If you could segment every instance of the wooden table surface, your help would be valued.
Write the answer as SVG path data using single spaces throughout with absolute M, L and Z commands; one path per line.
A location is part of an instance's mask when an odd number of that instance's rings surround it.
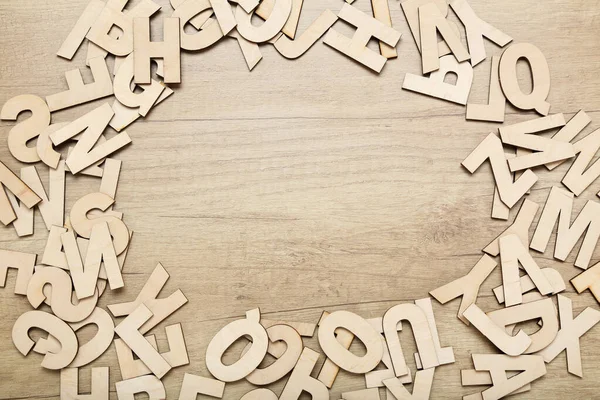
M 488 165 L 472 176 L 460 167 L 461 160 L 497 125 L 465 121 L 464 107 L 401 90 L 405 72 L 420 73 L 420 58 L 398 1 L 389 0 L 394 27 L 402 33 L 398 59 L 389 61 L 379 76 L 319 42 L 299 60 L 284 60 L 271 45 L 261 46 L 264 59 L 249 73 L 236 41 L 226 38 L 208 51 L 182 54 L 182 82 L 173 96 L 127 130 L 134 143 L 116 156 L 124 162 L 117 197 L 117 208 L 135 234 L 124 271 L 125 289 L 102 296 L 100 306 L 134 299 L 159 260 L 172 275 L 163 293 L 169 294 L 180 287 L 190 302 L 154 330 L 161 349 L 166 349 L 164 326 L 182 321 L 191 361 L 190 365 L 171 371 L 164 380 L 169 398 L 177 399 L 184 371 L 209 376 L 203 361 L 207 344 L 221 327 L 258 306 L 266 318 L 316 322 L 323 310 L 347 309 L 366 317 L 381 316 L 392 305 L 426 297 L 429 291 L 467 273 L 481 255 L 481 249 L 510 223 L 489 218 L 494 184 Z M 545 53 L 551 70 L 551 112 L 564 112 L 567 118 L 584 108 L 600 127 L 600 0 L 470 0 L 477 15 L 520 41 L 533 43 Z M 85 49 L 79 51 L 72 64 L 54 55 L 88 0 L 0 0 L 0 104 L 19 94 L 49 95 L 66 89 L 64 71 L 84 66 Z M 7 287 L 0 292 L 0 399 L 59 399 L 59 373 L 40 368 L 41 355 L 21 356 L 11 342 L 11 329 L 18 316 L 31 308 L 26 299 L 11 293 L 15 275 L 11 270 Z M 463 388 L 460 384 L 460 369 L 472 368 L 471 353 L 497 352 L 482 336 L 456 319 L 458 300 L 443 306 L 433 303 L 443 346 L 454 346 L 457 363 L 436 369 L 432 399 L 455 399 L 483 388 Z M 564 353 L 548 366 L 548 374 L 534 383 L 531 392 L 517 396 L 524 399 L 600 399 L 600 330 L 598 326 L 581 340 L 584 380 L 567 373 Z M 34 236 L 18 239 L 12 227 L 0 228 L 0 248 L 42 254 L 47 232 L 37 212 Z M 67 210 L 82 195 L 98 190 L 98 178 L 67 177 Z M 339 11 L 342 0 L 306 0 L 299 25 L 300 33 L 326 8 Z M 559 185 L 568 163 L 550 173 L 544 170 L 529 198 L 542 204 L 552 185 Z M 566 281 L 578 274 L 572 254 L 564 264 L 552 259 L 553 242 L 544 255 L 535 255 L 540 266 L 557 268 Z M 487 101 L 490 59 L 477 67 L 470 102 Z M 341 372 L 330 394 L 336 400 L 342 392 L 364 388 L 364 378 Z M 121 379 L 113 346 L 92 366 L 110 366 L 111 398 L 115 400 L 114 383 Z M 499 307 L 489 290 L 501 283 L 498 269 L 483 286 L 478 304 L 486 311 Z M 6 137 L 14 122 L 0 122 L 0 159 L 17 171 L 21 166 L 7 151 Z M 102 104 L 103 100 L 53 114 L 53 122 L 69 121 Z M 573 299 L 576 315 L 586 306 L 599 307 L 589 292 L 578 296 L 567 282 L 567 296 Z M 238 399 L 252 387 L 244 382 L 227 385 L 225 399 Z M 507 106 L 506 124 L 535 117 Z M 575 202 L 576 212 L 600 190 L 598 181 Z M 412 336 L 401 335 L 406 355 L 415 351 Z M 89 368 L 83 368 L 81 389 L 89 389 Z M 355 6 L 370 13 L 370 1 L 356 0 Z M 95 332 L 87 327 L 78 335 L 86 342 Z M 524 88 L 530 85 L 525 67 L 519 69 Z M 502 51 L 486 41 L 488 56 Z M 167 0 L 161 0 L 164 16 L 172 12 Z M 347 34 L 353 31 L 339 22 L 335 28 Z M 271 386 L 278 395 L 286 380 Z M 305 343 L 318 350 L 315 338 Z

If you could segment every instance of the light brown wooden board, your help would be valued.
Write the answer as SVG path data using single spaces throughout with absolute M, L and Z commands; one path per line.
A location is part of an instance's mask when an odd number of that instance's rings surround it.
M 458 164 L 496 125 L 464 121 L 464 108 L 399 89 L 404 73 L 420 74 L 420 58 L 399 3 L 389 1 L 393 24 L 403 35 L 397 60 L 390 60 L 379 77 L 319 42 L 293 63 L 266 46 L 263 60 L 249 73 L 235 40 L 226 39 L 201 54 L 183 54 L 183 82 L 176 94 L 126 129 L 134 144 L 115 156 L 124 162 L 115 209 L 125 213 L 124 222 L 139 235 L 133 240 L 125 269 L 123 294 L 105 292 L 104 305 L 134 300 L 158 261 L 162 261 L 171 275 L 162 297 L 181 289 L 190 302 L 164 323 L 183 321 L 192 364 L 164 377 L 168 397 L 177 400 L 184 372 L 209 377 L 201 362 L 208 342 L 222 326 L 260 304 L 265 318 L 316 323 L 322 310 L 346 309 L 367 317 L 378 316 L 396 303 L 425 297 L 429 291 L 465 275 L 480 258 L 480 251 L 511 223 L 489 220 L 493 182 L 488 167 L 471 177 Z M 552 88 L 548 102 L 568 119 L 583 107 L 595 122 L 600 118 L 599 76 L 594 68 L 600 58 L 600 27 L 593 23 L 598 11 L 592 2 L 545 2 L 543 11 L 533 0 L 494 2 L 470 0 L 478 16 L 520 41 L 530 41 L 551 57 Z M 30 93 L 42 96 L 66 89 L 61 75 L 72 66 L 54 54 L 89 1 L 23 1 L 3 3 L 0 44 L 7 55 L 19 54 L 19 64 L 11 56 L 0 59 L 4 83 L 0 89 L 0 104 L 19 94 Z M 438 369 L 431 398 L 458 398 L 477 390 L 459 387 L 460 368 L 473 368 L 469 356 L 458 347 L 481 353 L 491 352 L 490 344 L 456 319 L 460 298 L 445 305 L 433 304 L 443 346 L 454 346 L 458 364 Z M 584 380 L 568 377 L 563 354 L 547 367 L 550 375 L 533 384 L 532 392 L 521 396 L 533 400 L 563 397 L 594 398 L 600 379 L 600 331 L 597 325 L 581 339 Z M 4 397 L 59 400 L 58 374 L 29 370 L 42 360 L 36 353 L 24 359 L 10 342 L 10 324 L 0 325 L 0 364 L 10 364 L 3 387 Z M 47 232 L 38 216 L 34 236 L 18 241 L 12 227 L 0 230 L 1 248 L 43 254 Z M 31 306 L 13 293 L 14 277 L 10 271 L 6 289 L 0 289 L 1 317 L 13 321 Z M 320 2 L 305 1 L 297 36 L 326 9 L 338 12 L 343 0 L 324 0 Z M 67 176 L 66 209 L 100 183 L 99 178 Z M 469 102 L 486 103 L 488 97 L 489 60 L 477 65 Z M 528 198 L 543 206 L 549 185 L 561 182 L 569 162 L 551 172 L 540 171 L 541 184 Z M 499 307 L 490 290 L 502 283 L 498 267 L 482 287 L 480 305 L 487 311 Z M 364 379 L 340 372 L 330 396 L 364 388 Z M 71 121 L 101 104 L 97 102 L 57 113 L 54 122 Z M 566 294 L 573 298 L 575 315 L 587 306 L 599 307 L 589 292 L 576 297 L 569 283 Z M 100 359 L 111 367 L 111 384 L 120 380 L 115 352 L 109 349 Z M 249 383 L 227 384 L 227 395 L 237 400 L 252 389 Z M 574 204 L 576 214 L 600 189 L 595 183 Z M 13 160 L 6 147 L 0 145 L 0 159 L 16 172 L 23 166 Z M 521 116 L 508 104 L 506 124 L 532 119 L 534 115 Z M 553 237 L 539 266 L 553 267 Z M 576 275 L 571 263 L 555 264 L 566 280 Z M 371 14 L 370 1 L 356 0 L 353 6 Z M 0 135 L 6 138 L 14 123 L 1 121 Z M 84 48 L 73 59 L 79 68 L 86 64 Z M 487 56 L 500 54 L 500 49 L 486 41 Z M 166 17 L 171 11 L 167 1 L 161 1 Z M 305 340 L 308 345 L 318 350 L 316 339 Z M 279 395 L 283 381 L 272 388 Z M 404 352 L 410 356 L 414 350 L 407 346 Z M 557 26 L 571 31 L 565 36 Z M 430 275 L 424 284 L 423 271 Z

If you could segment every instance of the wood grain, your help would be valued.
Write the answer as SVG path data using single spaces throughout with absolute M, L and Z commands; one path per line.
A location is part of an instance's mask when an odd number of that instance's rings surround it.
M 420 57 L 398 2 L 389 1 L 393 27 L 402 33 L 397 59 L 389 61 L 379 76 L 319 42 L 297 61 L 286 60 L 270 45 L 260 47 L 264 58 L 250 73 L 235 40 L 225 39 L 200 54 L 182 53 L 182 82 L 174 95 L 127 129 L 134 143 L 113 157 L 123 161 L 115 210 L 124 213 L 124 220 L 135 233 L 123 273 L 125 286 L 120 293 L 106 292 L 98 306 L 133 300 L 159 260 L 171 276 L 163 291 L 168 295 L 180 287 L 190 303 L 155 328 L 160 352 L 166 350 L 164 327 L 182 321 L 191 364 L 171 371 L 164 380 L 168 398 L 177 398 L 185 372 L 209 376 L 203 361 L 208 342 L 223 326 L 258 306 L 266 319 L 317 322 L 322 311 L 348 310 L 367 318 L 379 317 L 393 305 L 426 297 L 429 291 L 466 274 L 481 256 L 481 249 L 512 222 L 489 219 L 493 190 L 492 172 L 487 164 L 473 177 L 459 164 L 496 125 L 465 121 L 465 108 L 400 89 L 405 72 L 420 74 Z M 598 0 L 557 0 L 540 4 L 533 0 L 470 0 L 476 15 L 521 42 L 531 42 L 541 49 L 550 64 L 552 112 L 563 112 L 567 119 L 583 108 L 593 120 L 600 118 L 600 32 Z M 84 45 L 70 63 L 54 55 L 87 4 L 87 0 L 1 0 L 0 5 L 0 105 L 19 93 L 44 96 L 65 90 L 64 71 L 80 67 L 89 82 Z M 10 270 L 6 289 L 0 291 L 0 399 L 59 399 L 59 373 L 41 369 L 39 355 L 22 356 L 11 344 L 11 329 L 18 316 L 31 308 L 23 297 L 13 295 L 15 272 Z M 470 353 L 496 352 L 486 339 L 456 319 L 459 299 L 442 306 L 434 301 L 433 305 L 442 345 L 454 347 L 457 363 L 436 369 L 431 399 L 454 399 L 477 390 L 460 387 L 460 369 L 473 369 Z M 532 384 L 527 399 L 595 398 L 600 380 L 600 329 L 594 328 L 580 340 L 584 380 L 568 375 L 564 352 L 548 368 L 548 374 Z M 0 228 L 0 248 L 42 254 L 48 233 L 36 212 L 34 236 L 18 239 L 12 227 Z M 542 205 L 551 186 L 559 183 L 571 164 L 569 160 L 551 172 L 541 171 L 529 199 Z M 67 211 L 82 195 L 99 190 L 99 178 L 67 175 Z M 344 2 L 337 0 L 305 1 L 298 28 L 301 33 L 327 8 L 337 13 Z M 540 267 L 555 267 L 567 282 L 580 272 L 573 265 L 575 252 L 563 263 L 553 260 L 554 235 L 544 255 L 534 255 Z M 476 67 L 470 102 L 486 104 L 491 64 L 485 61 Z M 331 398 L 340 398 L 341 393 L 364 389 L 364 379 L 341 371 L 331 391 Z M 478 304 L 485 311 L 500 308 L 490 290 L 502 283 L 498 268 L 482 287 Z M 113 345 L 93 366 L 110 366 L 110 399 L 116 399 L 115 382 L 121 379 Z M 3 120 L 0 124 L 0 159 L 17 172 L 22 166 L 10 156 L 5 139 L 15 122 Z M 71 121 L 101 105 L 101 100 L 53 114 L 53 123 Z M 573 300 L 575 316 L 587 306 L 599 307 L 589 291 L 577 296 L 569 284 L 565 295 Z M 224 399 L 238 399 L 252 388 L 249 383 L 227 384 Z M 593 183 L 574 203 L 575 213 L 599 192 L 600 182 Z M 523 113 L 507 105 L 506 125 L 534 118 L 534 113 Z M 82 367 L 80 392 L 89 391 L 90 371 Z M 171 15 L 168 0 L 160 0 L 162 17 Z M 403 342 L 404 354 L 414 354 L 413 339 Z M 354 6 L 370 14 L 370 2 L 359 0 Z M 500 54 L 500 49 L 486 41 L 487 56 Z M 78 334 L 82 343 L 94 335 L 84 327 Z M 352 29 L 338 23 L 335 29 L 351 37 Z M 286 380 L 270 387 L 279 396 Z M 317 337 L 304 341 L 311 348 L 318 349 Z M 518 70 L 526 88 L 526 69 Z M 411 357 L 406 357 L 411 370 L 415 370 Z M 591 264 L 600 258 L 597 249 Z

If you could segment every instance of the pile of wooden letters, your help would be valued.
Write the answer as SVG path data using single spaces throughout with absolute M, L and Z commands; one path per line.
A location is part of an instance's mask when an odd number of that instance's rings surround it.
M 379 74 L 389 58 L 395 58 L 401 34 L 392 27 L 388 0 L 371 0 L 373 16 L 364 13 L 346 1 L 337 14 L 326 9 L 302 35 L 295 36 L 304 0 L 170 0 L 174 10 L 163 22 L 164 41 L 150 42 L 150 18 L 162 8 L 150 0 L 142 0 L 127 10 L 127 0 L 91 0 L 56 54 L 70 61 L 81 46 L 87 47 L 86 61 L 95 81 L 86 85 L 78 69 L 65 72 L 68 90 L 44 97 L 21 95 L 9 100 L 1 109 L 1 120 L 16 121 L 20 113 L 31 110 L 31 118 L 17 122 L 8 135 L 8 148 L 16 160 L 29 164 L 38 163 L 50 173 L 47 193 L 35 166 L 22 167 L 19 178 L 0 160 L 0 208 L 0 222 L 13 226 L 18 236 L 33 235 L 34 211 L 37 207 L 50 234 L 40 261 L 38 255 L 0 249 L 0 286 L 5 286 L 8 267 L 18 269 L 14 293 L 25 296 L 33 308 L 14 321 L 13 344 L 25 357 L 32 351 L 43 355 L 42 367 L 60 371 L 61 400 L 107 400 L 109 396 L 109 368 L 92 368 L 92 394 L 78 394 L 78 370 L 96 360 L 114 343 L 122 379 L 114 384 L 119 400 L 133 400 L 136 394 L 146 393 L 151 400 L 166 399 L 162 379 L 170 370 L 190 363 L 181 322 L 166 326 L 169 351 L 160 353 L 151 330 L 188 302 L 180 289 L 163 298 L 157 298 L 170 275 L 159 263 L 136 298 L 104 309 L 96 306 L 104 291 L 123 288 L 122 270 L 133 233 L 114 206 L 122 162 L 110 156 L 132 142 L 125 128 L 175 93 L 167 84 L 181 83 L 181 50 L 196 52 L 214 45 L 227 36 L 236 39 L 250 71 L 262 59 L 260 45 L 273 45 L 282 56 L 292 60 L 301 56 L 322 37 L 325 44 Z M 546 373 L 546 365 L 566 350 L 569 373 L 582 377 L 579 338 L 600 321 L 600 312 L 589 307 L 574 318 L 571 300 L 560 294 L 566 283 L 555 269 L 538 267 L 529 250 L 544 252 L 558 223 L 554 257 L 564 262 L 581 239 L 582 243 L 574 265 L 584 271 L 570 282 L 579 293 L 589 289 L 600 302 L 600 264 L 589 266 L 600 235 L 600 202 L 589 201 L 571 225 L 573 202 L 600 176 L 600 163 L 591 164 L 600 146 L 600 129 L 572 143 L 592 121 L 582 110 L 567 122 L 562 114 L 549 114 L 550 69 L 542 52 L 530 43 L 511 44 L 512 38 L 480 19 L 465 0 L 406 0 L 400 3 L 422 57 L 422 75 L 406 74 L 402 88 L 466 106 L 466 119 L 504 123 L 506 100 L 520 110 L 535 110 L 541 117 L 499 129 L 499 135 L 491 132 L 462 163 L 471 174 L 489 159 L 496 185 L 492 207 L 492 218 L 508 220 L 511 209 L 522 203 L 513 224 L 484 249 L 482 257 L 467 275 L 429 293 L 442 304 L 462 296 L 458 318 L 486 337 L 502 354 L 472 354 L 473 369 L 462 371 L 462 385 L 488 387 L 463 399 L 497 399 L 531 390 L 531 383 Z M 368 320 L 348 311 L 324 312 L 320 320 L 314 323 L 266 320 L 257 308 L 221 329 L 210 342 L 204 360 L 212 378 L 185 374 L 178 400 L 195 400 L 198 393 L 222 399 L 226 383 L 245 379 L 260 388 L 245 394 L 244 400 L 296 400 L 304 391 L 317 400 L 329 399 L 329 392 L 340 370 L 364 376 L 366 389 L 341 395 L 343 399 L 379 400 L 379 388 L 385 388 L 388 399 L 429 399 L 435 368 L 455 362 L 453 348 L 441 346 L 430 297 L 391 307 L 382 317 Z M 528 234 L 540 206 L 524 198 L 537 181 L 535 168 L 553 169 L 573 157 L 574 162 L 562 182 L 566 188 L 552 187 L 532 237 Z M 475 66 L 486 60 L 484 37 L 505 49 L 501 56 L 491 56 L 489 104 L 467 104 Z M 65 172 L 100 177 L 99 189 L 79 198 L 65 217 Z M 476 305 L 479 288 L 500 262 L 503 284 L 493 290 L 496 298 L 505 308 L 486 313 Z M 115 99 L 69 123 L 51 123 L 51 113 L 113 95 Z M 414 356 L 417 369 L 414 379 L 406 363 L 398 335 L 404 322 L 411 325 L 418 351 Z M 517 78 L 516 65 L 520 59 L 527 59 L 533 79 L 533 91 L 523 94 Z M 234 343 L 245 340 L 248 344 L 235 363 L 225 365 L 221 357 Z M 326 360 L 315 378 L 313 371 L 321 354 L 304 345 L 303 338 L 316 335 Z M 79 346 L 76 331 L 93 323 L 98 331 L 92 340 Z M 344 36 L 332 28 L 338 18 L 357 28 L 353 37 Z M 465 28 L 467 46 L 463 45 L 457 26 L 446 18 L 451 8 Z M 541 329 L 528 335 L 516 325 L 535 320 Z M 265 387 L 286 377 L 287 383 L 279 396 Z M 364 356 L 357 356 L 349 350 L 355 337 L 365 346 Z M 29 329 L 40 328 L 49 335 L 34 342 L 29 335 Z M 372 38 L 379 41 L 379 54 L 366 46 Z M 456 84 L 444 82 L 447 73 L 457 74 Z M 552 138 L 537 134 L 560 128 Z M 255 14 L 265 21 L 261 26 L 251 22 Z M 276 360 L 262 368 L 267 353 Z M 107 140 L 108 126 L 119 133 Z M 152 74 L 151 61 L 157 62 L 157 74 Z

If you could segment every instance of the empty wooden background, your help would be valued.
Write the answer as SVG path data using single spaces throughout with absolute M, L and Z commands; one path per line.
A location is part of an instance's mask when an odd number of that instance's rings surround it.
M 190 366 L 173 370 L 165 379 L 169 398 L 176 399 L 184 372 L 207 375 L 203 358 L 209 340 L 224 325 L 258 306 L 266 317 L 316 322 L 322 310 L 346 309 L 367 317 L 379 316 L 392 305 L 428 296 L 428 291 L 465 274 L 480 257 L 482 248 L 509 224 L 489 218 L 493 189 L 491 172 L 487 166 L 471 177 L 459 163 L 496 125 L 465 121 L 463 107 L 400 90 L 405 72 L 420 73 L 420 58 L 397 0 L 389 0 L 394 25 L 402 34 L 398 59 L 389 61 L 379 76 L 319 42 L 299 60 L 287 61 L 269 45 L 261 47 L 264 59 L 249 73 L 235 39 L 224 39 L 206 52 L 182 54 L 183 81 L 174 96 L 127 130 L 134 144 L 117 155 L 124 162 L 116 204 L 135 234 L 125 268 L 125 289 L 101 297 L 101 306 L 134 298 L 159 260 L 172 275 L 164 294 L 182 288 L 190 303 L 154 330 L 162 349 L 166 346 L 163 326 L 182 321 L 191 360 Z M 552 73 L 551 112 L 564 112 L 568 118 L 582 108 L 592 116 L 594 128 L 600 127 L 600 0 L 470 0 L 478 15 L 521 42 L 532 42 L 546 54 Z M 71 64 L 54 55 L 88 1 L 84 0 L 1 0 L 0 5 L 0 104 L 19 94 L 48 95 L 66 89 L 64 71 L 84 66 L 85 48 Z M 0 399 L 56 399 L 59 395 L 59 373 L 41 369 L 39 354 L 24 359 L 11 344 L 11 330 L 16 317 L 31 308 L 24 297 L 11 294 L 15 273 L 10 271 L 8 287 L 0 292 Z M 470 354 L 496 351 L 481 336 L 456 319 L 458 300 L 444 306 L 434 303 L 442 344 L 454 346 L 457 363 L 436 369 L 432 399 L 455 399 L 478 389 L 460 387 L 460 369 L 471 368 Z M 534 384 L 531 392 L 519 396 L 527 399 L 600 398 L 600 328 L 596 328 L 582 340 L 583 380 L 567 374 L 564 353 L 549 366 L 547 375 Z M 47 234 L 37 212 L 35 236 L 18 239 L 12 227 L 0 229 L 0 248 L 42 253 Z M 529 197 L 540 204 L 568 169 L 569 162 L 551 173 L 541 169 L 540 180 Z M 299 34 L 326 8 L 339 11 L 342 0 L 306 0 L 299 25 Z M 80 196 L 99 189 L 97 178 L 67 177 L 67 210 Z M 486 102 L 490 60 L 477 67 L 470 102 Z M 564 263 L 552 260 L 552 242 L 546 254 L 535 257 L 543 267 L 556 267 L 567 281 L 577 274 L 572 256 Z M 341 373 L 330 394 L 335 400 L 345 391 L 364 388 L 364 378 Z M 112 346 L 93 366 L 111 366 L 111 399 L 116 398 L 113 384 L 121 378 Z M 482 289 L 479 303 L 485 311 L 499 307 L 489 290 L 501 282 L 497 270 Z M 8 153 L 5 139 L 14 122 L 0 122 L 0 158 L 15 170 L 21 167 Z M 52 115 L 55 122 L 71 120 L 101 104 L 103 100 Z M 568 283 L 567 295 L 574 300 L 575 312 L 597 304 L 589 293 L 577 296 Z M 252 387 L 245 382 L 227 385 L 225 399 L 238 399 Z M 535 117 L 507 106 L 507 124 Z M 597 182 L 576 201 L 576 212 L 600 190 Z M 413 339 L 404 333 L 405 354 L 412 354 Z M 89 367 L 83 371 L 81 389 L 89 389 Z M 370 13 L 369 0 L 356 0 L 355 6 Z M 525 66 L 519 70 L 525 87 L 530 85 Z M 163 16 L 172 13 L 167 0 L 161 0 Z M 349 35 L 353 31 L 339 21 L 335 28 Z M 90 327 L 79 335 L 84 342 L 94 333 Z M 487 42 L 488 56 L 502 50 Z M 284 382 L 272 386 L 278 395 Z M 307 344 L 318 349 L 314 339 Z

